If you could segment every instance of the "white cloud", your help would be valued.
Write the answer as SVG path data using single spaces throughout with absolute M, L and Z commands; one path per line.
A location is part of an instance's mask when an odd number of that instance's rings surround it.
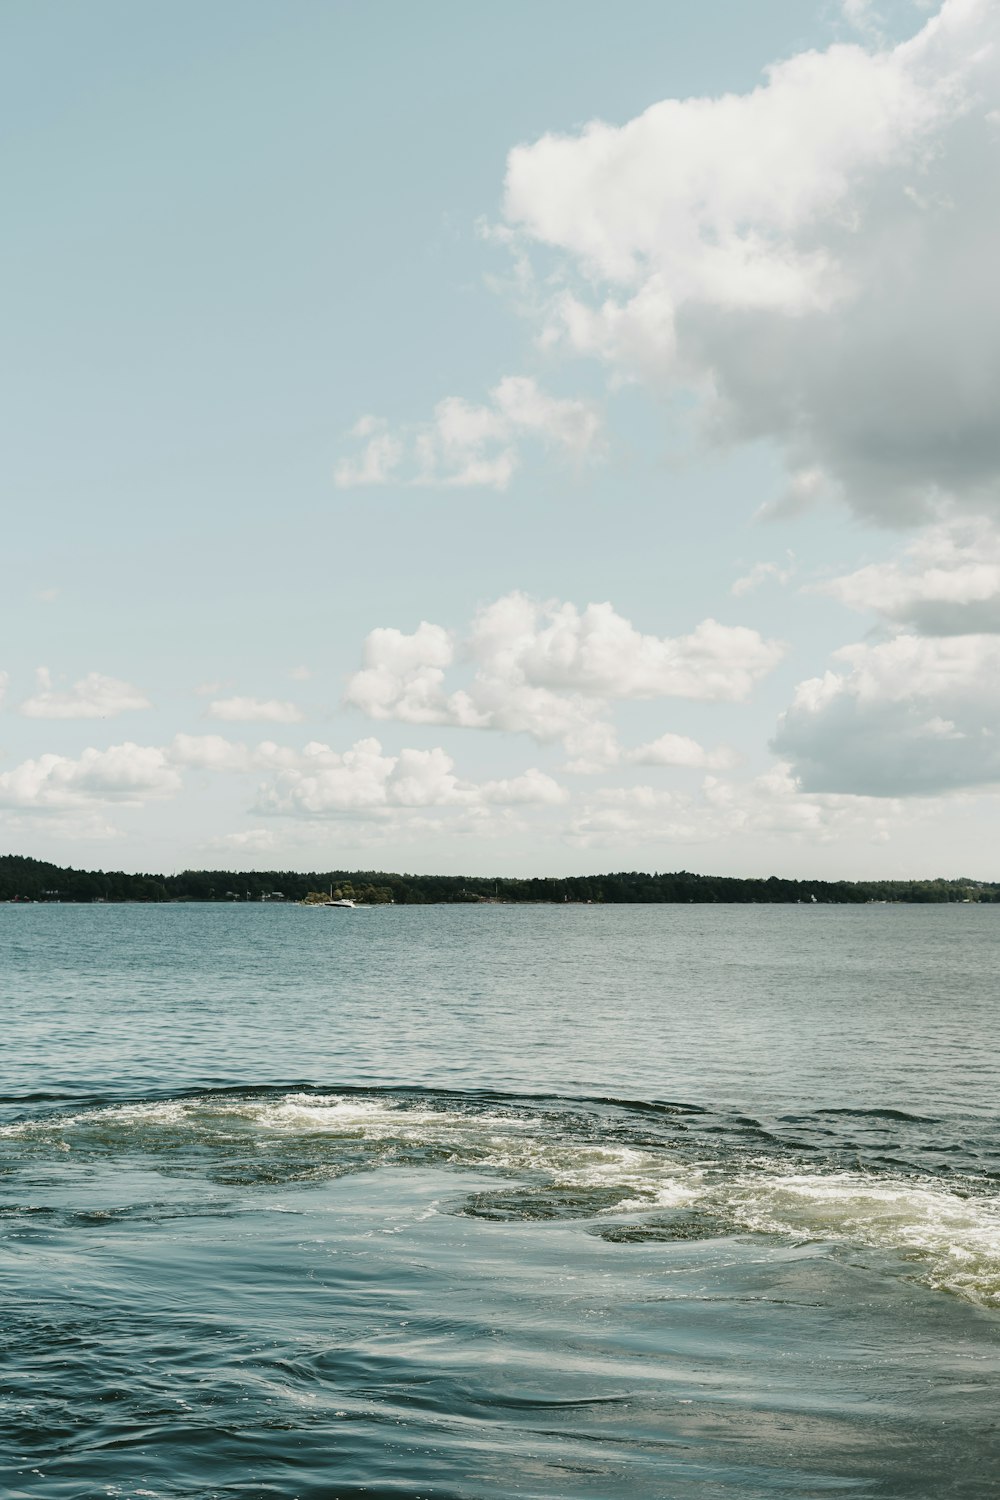
M 553 806 L 563 804 L 569 800 L 569 792 L 551 777 L 536 768 L 531 768 L 519 776 L 486 782 L 479 788 L 479 794 L 486 803 L 512 806 L 517 805 Z
M 882 18 L 874 7 L 873 0 L 841 0 L 842 12 L 846 23 L 863 34 L 877 36 Z
M 212 700 L 206 711 L 207 717 L 230 722 L 257 722 L 298 723 L 306 717 L 293 702 L 274 700 L 261 700 L 244 696 L 235 696 L 225 699 Z
M 756 563 L 748 573 L 736 579 L 731 587 L 731 595 L 738 597 L 755 590 L 765 583 L 771 580 L 780 585 L 788 583 L 795 574 L 794 558 L 790 553 L 788 562 L 784 565 L 772 561 Z
M 8 772 L 0 773 L 0 806 L 27 810 L 72 809 L 86 804 L 107 802 L 134 805 L 150 799 L 171 796 L 181 789 L 180 777 L 162 749 L 127 742 L 102 750 L 88 748 L 76 759 L 54 754 L 44 754 L 33 760 L 27 760 Z
M 452 486 L 506 488 L 520 463 L 520 444 L 525 440 L 538 440 L 580 460 L 596 450 L 602 426 L 594 404 L 579 398 L 556 398 L 544 392 L 532 377 L 507 376 L 491 391 L 489 404 L 475 405 L 459 397 L 449 397 L 437 403 L 432 420 L 392 435 L 383 420 L 369 416 L 354 426 L 353 435 L 364 443 L 359 458 L 342 460 L 335 469 L 335 483 L 340 487 L 396 483 L 414 486 Z
M 179 768 L 224 773 L 241 773 L 264 770 L 296 769 L 313 764 L 316 755 L 326 751 L 327 747 L 317 742 L 308 742 L 301 751 L 272 741 L 262 741 L 253 747 L 214 734 L 194 735 L 179 733 L 174 738 L 166 752 L 171 763 Z
M 0 671 L 0 705 L 2 705 L 6 692 L 9 681 L 9 674 L 5 671 Z
M 408 723 L 438 723 L 455 721 L 460 711 L 460 703 L 445 708 L 444 671 L 454 660 L 454 646 L 449 632 L 437 625 L 422 621 L 415 632 L 408 634 L 391 627 L 380 627 L 371 632 L 364 643 L 362 670 L 351 677 L 347 691 L 347 700 L 375 719 L 396 718 Z
M 801 504 L 824 488 L 843 491 L 860 512 L 907 520 L 947 498 L 993 503 L 1000 490 L 1000 363 L 1000 291 L 993 248 L 1000 237 L 1000 196 L 982 189 L 996 174 L 1000 9 L 992 0 L 947 0 L 916 36 L 896 46 L 851 44 L 801 53 L 771 67 L 763 84 L 748 94 L 661 101 L 621 127 L 595 121 L 573 136 L 548 135 L 509 154 L 504 213 L 518 254 L 532 253 L 539 265 L 539 286 L 561 286 L 548 302 L 542 341 L 607 361 L 615 373 L 698 394 L 709 433 L 724 441 L 770 438 L 783 448 L 792 480 L 784 506 Z M 860 24 L 868 7 L 853 7 Z
M 458 778 L 452 758 L 440 746 L 429 750 L 404 749 L 397 755 L 386 754 L 378 740 L 367 737 L 342 754 L 320 744 L 309 745 L 297 765 L 283 769 L 259 790 L 257 812 L 307 818 L 338 816 L 380 817 L 404 809 L 457 808 L 472 811 L 494 805 L 556 805 L 567 796 L 552 778 L 533 768 L 517 777 L 478 784 Z
M 564 769 L 575 774 L 596 774 L 620 765 L 636 765 L 670 767 L 686 769 L 727 769 L 739 764 L 740 756 L 729 745 L 708 749 L 691 737 L 667 731 L 654 740 L 632 748 L 622 747 L 613 726 L 599 720 L 566 736 L 565 745 L 570 758 Z
M 311 669 L 304 665 L 298 665 L 290 670 L 289 676 L 296 681 L 305 681 L 310 679 L 312 675 Z
M 53 688 L 51 674 L 47 668 L 39 667 L 36 672 L 37 690 L 34 696 L 20 704 L 19 712 L 26 717 L 58 719 L 109 718 L 124 712 L 149 708 L 151 703 L 140 691 L 126 682 L 93 672 L 75 682 L 70 690 L 58 691 Z
M 661 101 L 621 127 L 592 121 L 578 136 L 549 136 L 509 153 L 506 187 L 506 219 L 529 238 L 569 252 L 602 282 L 642 291 L 670 321 L 687 302 L 794 314 L 835 304 L 849 287 L 837 261 L 822 241 L 806 246 L 800 236 L 819 225 L 850 223 L 851 197 L 865 174 L 906 162 L 958 108 L 956 88 L 964 67 L 955 47 L 968 42 L 970 29 L 957 12 L 984 11 L 961 0 L 948 6 L 953 24 L 888 53 L 871 53 L 856 45 L 803 53 L 770 67 L 766 83 L 747 95 Z M 627 305 L 597 309 L 605 334 L 629 314 Z M 659 358 L 676 355 L 676 346 L 657 350 Z
M 657 739 L 624 754 L 624 759 L 632 764 L 720 769 L 727 769 L 736 764 L 739 758 L 734 750 L 726 746 L 708 751 L 694 739 L 672 733 L 665 733 Z
M 829 594 L 854 609 L 875 611 L 894 623 L 912 626 L 924 634 L 943 635 L 1000 632 L 1000 529 L 986 517 L 971 517 L 929 527 L 906 549 L 904 560 L 871 565 L 818 586 L 817 591 Z
M 755 682 L 776 665 L 785 651 L 781 643 L 765 641 L 756 630 L 705 620 L 688 635 L 672 638 L 642 634 L 609 603 L 591 604 L 581 611 L 571 603 L 539 605 L 519 594 L 511 594 L 480 612 L 472 630 L 473 651 L 494 674 L 518 676 L 533 686 L 615 699 L 636 699 L 676 696 L 707 701 L 741 701 L 748 696 Z
M 252 769 L 254 764 L 252 754 L 246 746 L 234 743 L 219 735 L 209 735 L 195 736 L 181 733 L 176 735 L 167 752 L 171 763 L 182 768 L 226 772 L 242 772 Z
M 124 743 L 105 750 L 86 749 L 78 759 L 48 753 L 0 774 L 0 808 L 28 811 L 71 811 L 102 803 L 133 805 L 179 793 L 184 770 L 230 775 L 266 775 L 256 795 L 256 811 L 308 820 L 339 816 L 377 820 L 445 810 L 462 815 L 466 825 L 498 831 L 509 810 L 519 808 L 554 808 L 568 801 L 569 793 L 550 776 L 534 767 L 508 778 L 475 782 L 458 776 L 453 759 L 440 747 L 385 753 L 377 739 L 364 738 L 342 753 L 314 740 L 299 749 L 264 741 L 252 747 L 217 736 L 177 734 L 167 748 Z M 227 835 L 234 849 L 243 841 L 264 848 L 263 839 Z
M 889 796 L 928 795 L 956 788 L 995 784 L 1000 778 L 1000 638 L 984 634 L 931 638 L 902 634 L 885 643 L 850 645 L 833 654 L 839 668 L 799 684 L 792 706 L 781 718 L 774 747 L 791 761 L 807 790 Z
M 411 634 L 383 627 L 366 639 L 362 668 L 348 683 L 346 699 L 373 718 L 529 733 L 539 742 L 564 741 L 573 770 L 593 770 L 618 757 L 614 733 L 606 717 L 610 702 L 674 696 L 705 701 L 742 701 L 783 656 L 785 647 L 743 626 L 725 626 L 709 618 L 688 635 L 674 638 L 642 634 L 608 603 L 591 604 L 581 611 L 573 603 L 539 603 L 515 591 L 478 611 L 460 653 L 475 668 L 468 685 L 449 691 L 445 672 L 456 662 L 456 644 L 444 628 L 424 622 Z
M 333 480 L 338 487 L 354 487 L 386 484 L 394 479 L 406 455 L 406 447 L 401 440 L 389 432 L 385 420 L 369 415 L 360 419 L 352 429 L 351 435 L 365 443 L 360 456 L 354 460 L 344 459 L 336 467 Z

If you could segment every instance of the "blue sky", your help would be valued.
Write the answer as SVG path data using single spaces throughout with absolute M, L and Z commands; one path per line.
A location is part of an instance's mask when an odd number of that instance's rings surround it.
M 997 535 L 995 196 L 983 192 L 998 151 L 997 17 L 986 0 L 899 3 L 513 4 L 53 4 L 9 3 L 0 19 L 5 190 L 3 707 L 0 713 L 0 842 L 12 851 L 103 867 L 354 866 L 517 873 L 644 867 L 829 875 L 990 875 L 1000 754 L 1000 540 Z

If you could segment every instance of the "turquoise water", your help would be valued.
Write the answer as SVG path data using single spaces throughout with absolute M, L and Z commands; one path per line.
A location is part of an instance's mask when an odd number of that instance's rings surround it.
M 92 1497 L 548 1497 L 987 1497 L 1000 1482 L 996 1413 L 1000 1364 L 1000 1062 L 996 1046 L 999 909 L 973 907 L 429 907 L 340 911 L 273 906 L 109 907 L 0 907 L 4 1047 L 0 1083 L 0 1495 L 45 1500 Z

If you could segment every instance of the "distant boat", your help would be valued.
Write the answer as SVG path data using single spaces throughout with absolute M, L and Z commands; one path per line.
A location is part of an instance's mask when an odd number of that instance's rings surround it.
M 356 909 L 357 903 L 352 899 L 334 896 L 334 888 L 331 884 L 328 898 L 317 892 L 311 892 L 307 898 L 298 904 L 316 909 L 329 908 L 335 908 Z

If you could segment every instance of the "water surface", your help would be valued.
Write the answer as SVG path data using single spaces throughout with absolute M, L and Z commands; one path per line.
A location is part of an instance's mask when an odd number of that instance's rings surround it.
M 430 907 L 345 911 L 239 906 L 0 908 L 5 1050 L 0 1078 L 0 1226 L 4 1275 L 0 1493 L 39 1500 L 74 1497 L 550 1497 L 993 1496 L 1000 1476 L 995 1428 L 1000 1290 L 996 909 L 985 907 Z

